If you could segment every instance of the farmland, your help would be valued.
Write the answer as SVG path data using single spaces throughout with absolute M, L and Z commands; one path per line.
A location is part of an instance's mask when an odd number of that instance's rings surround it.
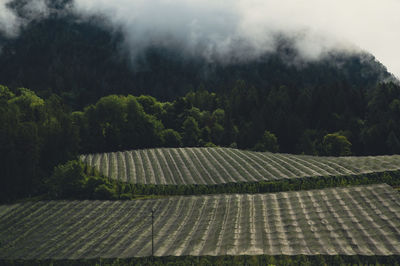
M 154 229 L 154 256 L 179 256 L 190 255 L 194 256 L 217 255 L 299 255 L 335 254 L 348 255 L 400 255 L 400 195 L 388 185 L 387 184 L 318 190 L 261 194 L 234 194 L 199 196 L 184 196 L 150 200 L 122 201 L 45 201 L 21 203 L 0 206 L 0 259 L 72 259 L 145 257 L 151 255 L 151 229 L 150 208 L 155 210 Z
M 133 184 L 182 185 L 190 185 L 194 184 L 205 185 L 214 185 L 230 183 L 247 182 L 272 181 L 287 179 L 297 179 L 306 177 L 362 175 L 390 171 L 400 170 L 400 155 L 384 156 L 342 157 L 322 157 L 246 151 L 228 148 L 159 148 L 157 149 L 135 150 L 131 151 L 81 155 L 81 160 L 94 168 L 102 174 L 112 179 Z

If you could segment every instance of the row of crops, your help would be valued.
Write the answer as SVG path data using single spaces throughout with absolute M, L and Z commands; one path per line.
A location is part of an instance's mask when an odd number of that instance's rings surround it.
M 393 264 L 400 256 L 400 194 L 384 182 L 395 186 L 400 184 L 400 155 L 365 157 L 318 157 L 299 155 L 264 153 L 225 148 L 160 148 L 120 152 L 82 155 L 80 159 L 89 166 L 86 171 L 95 171 L 119 182 L 112 182 L 120 195 L 165 195 L 156 199 L 116 201 L 85 200 L 59 201 L 30 201 L 0 206 L 0 264 L 17 262 L 26 265 L 61 263 L 71 263 L 95 265 L 100 258 L 115 266 L 115 259 L 121 259 L 121 264 L 165 264 L 170 262 L 220 264 L 226 260 L 228 264 L 249 264 L 248 258 L 259 264 L 301 262 L 319 264 L 327 262 L 339 264 L 343 262 Z M 155 210 L 153 234 L 152 227 L 151 210 Z M 288 192 L 257 194 L 277 191 L 292 191 Z M 207 194 L 199 197 L 193 194 Z M 376 184 L 363 186 L 357 184 Z
M 155 209 L 154 222 L 154 255 L 159 256 L 250 255 L 264 254 L 273 255 L 314 255 L 318 254 L 367 255 L 400 255 L 400 195 L 388 185 L 381 184 L 376 185 L 303 191 L 262 194 L 236 194 L 172 197 L 159 199 L 127 201 L 45 201 L 20 203 L 0 206 L 0 259 L 47 259 L 120 258 L 143 257 L 152 255 L 151 242 L 151 209 Z
M 226 148 L 159 148 L 157 149 L 137 150 L 121 152 L 82 155 L 81 160 L 94 168 L 102 174 L 116 180 L 133 184 L 183 185 L 190 184 L 210 185 L 243 182 L 276 181 L 277 180 L 324 176 L 345 176 L 400 170 L 400 155 L 384 156 L 344 157 L 319 157 L 311 156 L 255 152 Z

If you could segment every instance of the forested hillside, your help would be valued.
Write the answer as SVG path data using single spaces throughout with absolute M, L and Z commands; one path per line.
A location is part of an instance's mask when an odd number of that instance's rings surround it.
M 269 101 L 264 104 L 258 102 L 262 96 L 253 96 L 256 90 L 240 85 L 233 88 L 230 95 L 221 95 L 203 90 L 192 92 L 172 102 L 160 102 L 150 96 L 112 95 L 101 98 L 95 105 L 90 105 L 79 111 L 74 111 L 55 94 L 43 99 L 28 89 L 10 89 L 4 86 L 0 86 L 0 121 L 3 126 L 0 129 L 0 146 L 2 186 L 2 200 L 7 200 L 44 193 L 47 189 L 44 185 L 46 178 L 50 177 L 55 166 L 76 158 L 80 154 L 110 152 L 125 150 L 161 147 L 212 147 L 217 145 L 259 151 L 298 153 L 333 156 L 390 154 L 399 153 L 400 95 L 400 87 L 392 83 L 377 86 L 371 90 L 371 94 L 360 96 L 369 100 L 359 103 L 365 105 L 365 111 L 358 114 L 350 111 L 356 104 L 350 104 L 344 109 L 335 109 L 341 113 L 336 113 L 332 110 L 322 115 L 330 100 L 312 112 L 314 107 L 306 104 L 299 105 L 297 111 L 290 111 L 290 98 L 279 104 L 285 97 L 285 86 L 265 96 Z M 320 120 L 310 121 L 309 115 L 321 116 Z M 311 110 L 308 113 L 300 110 Z
M 46 1 L 49 13 L 42 17 L 34 17 L 24 8 L 28 1 L 16 0 L 8 3 L 23 24 L 18 34 L 11 36 L 0 33 L 0 85 L 0 123 L 0 153 L 3 200 L 38 194 L 43 190 L 43 180 L 51 175 L 54 167 L 85 154 L 160 147 L 208 147 L 219 146 L 251 150 L 313 155 L 330 156 L 395 154 L 400 152 L 400 88 L 397 82 L 373 56 L 365 52 L 329 52 L 317 60 L 303 60 L 289 38 L 278 36 L 276 50 L 248 60 L 229 58 L 224 61 L 187 54 L 177 48 L 153 45 L 133 59 L 124 45 L 126 41 L 122 31 L 108 27 L 106 20 L 100 16 L 82 17 L 70 11 L 67 1 Z
M 300 1 L 124 0 L 105 1 L 87 0 L 0 0 L 0 265 L 345 265 L 400 265 L 400 82 L 374 56 L 371 51 L 395 73 L 400 71 L 395 61 L 397 36 L 392 36 L 398 23 L 391 20 L 400 3 L 368 3 L 361 10 L 357 4 L 344 1 Z
M 0 65 L 5 66 L 0 69 L 0 83 L 12 88 L 25 87 L 32 89 L 40 96 L 47 97 L 53 93 L 60 95 L 67 103 L 75 108 L 82 108 L 97 101 L 101 97 L 112 94 L 152 95 L 161 101 L 172 100 L 179 96 L 183 96 L 190 91 L 203 88 L 209 91 L 228 94 L 240 79 L 249 87 L 254 87 L 259 93 L 266 95 L 269 91 L 285 86 L 290 90 L 320 91 L 332 87 L 342 90 L 348 95 L 364 93 L 379 82 L 392 78 L 384 66 L 375 60 L 373 56 L 365 52 L 328 52 L 318 60 L 303 60 L 290 38 L 283 36 L 277 36 L 275 51 L 264 54 L 256 58 L 243 59 L 231 58 L 217 59 L 188 54 L 176 47 L 152 45 L 133 58 L 126 44 L 126 37 L 121 30 L 109 27 L 107 19 L 100 16 L 82 17 L 72 12 L 68 7 L 69 0 L 46 1 L 48 15 L 35 17 L 25 7 L 29 1 L 15 0 L 9 3 L 21 21 L 30 22 L 20 29 L 19 35 L 12 37 L 0 34 Z
M 217 61 L 209 61 L 203 58 L 186 55 L 173 48 L 151 47 L 133 61 L 127 51 L 123 49 L 123 34 L 116 32 L 110 32 L 102 26 L 100 17 L 83 22 L 71 16 L 55 17 L 30 23 L 17 38 L 0 40 L 2 51 L 0 55 L 0 64 L 8 67 L 0 69 L 0 80 L 12 88 L 27 87 L 34 89 L 38 94 L 45 97 L 53 93 L 58 94 L 72 106 L 81 108 L 90 103 L 94 103 L 98 98 L 111 94 L 149 94 L 161 100 L 172 100 L 193 90 L 204 88 L 210 91 L 228 93 L 239 79 L 250 87 L 254 87 L 264 93 L 281 86 L 291 88 L 313 90 L 323 87 L 335 87 L 365 91 L 378 83 L 391 77 L 384 67 L 374 59 L 372 55 L 366 53 L 350 54 L 335 52 L 326 55 L 322 60 L 305 62 L 297 58 L 297 52 L 290 42 L 282 37 L 276 53 L 268 53 L 255 60 L 233 62 L 227 65 Z

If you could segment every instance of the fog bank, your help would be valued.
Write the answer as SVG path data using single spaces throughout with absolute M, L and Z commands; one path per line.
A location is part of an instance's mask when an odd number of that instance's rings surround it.
M 105 25 L 121 30 L 124 34 L 125 46 L 134 58 L 146 48 L 153 45 L 168 47 L 174 46 L 191 55 L 199 55 L 211 60 L 221 60 L 225 61 L 251 59 L 265 52 L 274 51 L 278 42 L 276 36 L 282 35 L 293 40 L 301 58 L 307 60 L 317 60 L 327 52 L 334 50 L 347 51 L 351 53 L 362 50 L 370 52 L 387 67 L 389 71 L 400 77 L 400 17 L 397 13 L 400 9 L 400 1 L 396 0 L 338 0 L 334 1 L 314 0 L 175 0 L 73 0 L 68 9 L 83 18 L 95 15 L 103 16 Z M 6 5 L 11 0 L 0 0 L 0 31 L 10 37 L 18 35 L 19 29 L 34 19 L 39 19 L 47 16 L 48 12 L 45 0 L 30 0 L 24 8 L 30 12 L 30 17 L 22 19 L 15 15 Z

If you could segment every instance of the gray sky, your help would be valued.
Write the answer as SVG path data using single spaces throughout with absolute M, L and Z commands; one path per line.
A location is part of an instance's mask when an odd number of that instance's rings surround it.
M 125 33 L 127 46 L 134 55 L 150 44 L 179 45 L 187 52 L 200 54 L 206 57 L 217 57 L 222 58 L 232 55 L 239 57 L 256 56 L 260 53 L 274 49 L 274 34 L 281 32 L 296 39 L 296 44 L 304 58 L 311 60 L 317 59 L 326 51 L 334 49 L 350 51 L 364 50 L 370 52 L 394 74 L 400 78 L 400 0 L 217 0 L 75 0 L 73 11 L 83 16 L 97 14 L 105 15 L 111 25 L 120 27 Z M 26 23 L 18 20 L 3 5 L 10 0 L 0 0 L 0 29 L 11 35 L 16 34 L 18 29 Z M 30 4 L 29 10 L 41 17 L 46 14 L 42 4 L 45 0 L 32 0 L 36 5 Z M 237 43 L 243 43 L 239 48 Z

